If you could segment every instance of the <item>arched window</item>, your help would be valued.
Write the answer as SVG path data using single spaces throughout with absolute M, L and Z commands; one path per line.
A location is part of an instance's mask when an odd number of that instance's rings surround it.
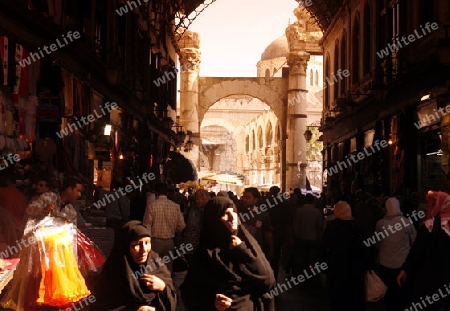
M 258 147 L 259 149 L 263 148 L 264 144 L 263 146 L 263 134 L 262 129 L 260 126 L 258 129 Z
M 270 70 L 268 69 L 266 69 L 265 74 L 265 78 L 270 78 Z
M 281 140 L 281 133 L 280 126 L 281 125 L 277 124 L 276 129 L 276 142 L 280 142 Z
M 317 69 L 315 72 L 315 86 L 318 86 L 319 84 L 319 74 Z
M 353 33 L 352 44 L 352 80 L 353 84 L 358 83 L 360 80 L 360 69 L 359 62 L 361 61 L 360 52 L 360 44 L 361 40 L 360 35 L 360 23 L 359 12 L 356 12 L 354 23 Z
M 266 141 L 266 145 L 267 147 L 271 146 L 272 142 L 273 134 L 272 125 L 273 124 L 269 121 L 266 128 L 266 134 L 265 132 Z
M 246 153 L 249 153 L 249 145 L 250 147 L 249 140 L 249 135 L 247 135 L 245 140 L 246 148 Z
M 310 74 L 309 72 L 310 78 L 310 86 L 313 86 L 314 84 L 314 76 L 313 71 L 314 70 L 310 69 Z
M 341 43 L 341 47 L 340 51 L 341 57 L 341 65 L 342 71 L 347 70 L 348 70 L 347 61 L 347 35 L 345 29 L 344 30 L 342 36 Z M 340 94 L 345 94 L 348 89 L 348 77 L 344 77 L 340 84 Z
M 365 4 L 364 13 L 364 51 L 363 56 L 364 54 L 363 62 L 364 60 L 364 74 L 369 74 L 371 71 L 372 54 L 371 41 L 370 41 L 372 37 L 371 34 L 372 22 L 371 11 L 370 7 L 368 3 Z
M 253 129 L 252 134 L 252 150 L 256 150 L 256 142 L 255 133 Z
M 337 72 L 340 68 L 341 69 L 339 65 L 339 40 L 336 40 L 335 44 L 334 67 L 334 74 L 335 76 Z M 339 89 L 340 81 L 338 78 L 336 82 L 334 79 L 335 78 L 330 78 L 330 82 L 335 84 L 333 85 L 334 95 L 334 99 L 332 100 L 336 100 L 338 98 L 339 94 Z
M 330 86 L 328 81 L 326 80 L 324 81 L 325 95 L 325 106 L 327 109 L 327 111 L 330 107 Z M 330 57 L 328 53 L 327 54 L 325 62 L 325 76 L 328 80 L 330 77 Z

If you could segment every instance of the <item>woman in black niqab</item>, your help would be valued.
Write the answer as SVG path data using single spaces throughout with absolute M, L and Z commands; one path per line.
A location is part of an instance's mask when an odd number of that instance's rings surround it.
M 204 208 L 204 216 L 200 244 L 194 256 L 193 263 L 189 268 L 185 281 L 182 286 L 181 292 L 185 306 L 189 311 L 211 311 L 224 310 L 257 311 L 274 311 L 274 302 L 266 294 L 275 284 L 273 272 L 269 263 L 257 242 L 245 228 L 238 223 L 238 218 L 233 201 L 224 197 L 216 197 L 208 202 Z
M 167 311 L 175 311 L 177 302 L 176 292 L 171 279 L 170 273 L 166 266 L 162 264 L 161 260 L 158 255 L 147 246 L 147 250 L 137 254 L 133 254 L 132 248 L 142 242 L 148 243 L 150 236 L 150 232 L 146 226 L 140 221 L 135 220 L 127 222 L 123 227 L 122 232 L 122 243 L 121 248 L 115 248 L 107 260 L 102 271 L 94 295 L 97 301 L 90 308 L 90 310 L 97 311 L 104 311 L 108 310 L 121 311 L 137 311 L 144 310 Z M 160 286 L 157 288 L 147 280 L 154 280 Z M 136 256 L 146 261 L 140 263 L 136 262 Z M 145 253 L 149 250 L 146 260 Z

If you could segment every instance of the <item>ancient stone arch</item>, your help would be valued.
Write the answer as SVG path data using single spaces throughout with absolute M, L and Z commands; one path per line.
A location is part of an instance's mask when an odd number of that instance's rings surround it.
M 225 128 L 230 132 L 232 133 L 233 132 L 235 127 L 232 123 L 227 120 L 214 118 L 208 118 L 201 123 L 202 125 L 202 127 L 211 126 L 221 126 Z
M 248 95 L 259 99 L 271 107 L 277 117 L 281 120 L 283 112 L 283 103 L 287 102 L 288 78 L 274 78 L 270 81 L 268 81 L 264 78 L 225 78 L 199 77 L 198 104 L 198 117 L 199 123 L 201 123 L 207 110 L 214 104 L 221 99 L 233 95 Z
M 322 54 L 319 44 L 322 34 L 317 27 L 312 27 L 309 14 L 297 8 L 294 12 L 299 20 L 285 28 L 288 41 L 289 52 L 286 56 L 287 64 L 289 68 L 287 77 L 273 77 L 269 79 L 265 77 L 246 77 L 242 78 L 232 77 L 200 77 L 199 70 L 201 55 L 198 36 L 186 36 L 180 42 L 180 64 L 181 68 L 180 99 L 180 124 L 187 130 L 193 133 L 193 137 L 199 140 L 200 136 L 200 126 L 209 108 L 221 99 L 235 95 L 257 98 L 269 106 L 278 119 L 279 123 L 276 128 L 277 144 L 281 154 L 281 188 L 286 189 L 299 186 L 305 187 L 306 147 L 306 141 L 301 137 L 306 128 L 306 101 L 304 95 L 307 91 L 306 87 L 307 65 L 311 54 Z M 253 131 L 249 138 L 249 149 L 262 145 L 258 140 L 260 133 Z M 198 148 L 194 149 L 188 156 L 194 163 L 198 163 Z M 264 163 L 259 155 L 262 150 L 256 150 L 252 155 L 257 163 Z M 263 126 L 261 132 L 265 133 L 267 127 Z M 224 124 L 223 119 L 219 124 Z

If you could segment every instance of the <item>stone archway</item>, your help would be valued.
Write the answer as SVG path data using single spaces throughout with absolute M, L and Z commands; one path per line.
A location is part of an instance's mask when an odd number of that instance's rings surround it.
M 210 118 L 206 120 L 204 120 L 201 122 L 202 126 L 200 127 L 219 125 L 225 128 L 230 132 L 234 132 L 233 131 L 235 127 L 232 123 L 227 120 L 220 119 L 216 118 Z
M 264 145 L 261 141 L 265 141 L 265 137 L 262 136 L 261 124 L 257 133 L 257 141 L 258 151 L 246 152 L 245 137 L 245 126 L 239 125 L 242 129 L 240 130 L 236 128 L 236 123 L 240 120 L 238 116 L 232 120 L 213 118 L 207 113 L 213 105 L 227 99 L 232 101 L 228 107 L 231 109 L 249 109 L 250 115 L 252 115 L 252 100 L 254 99 L 270 107 L 271 115 L 278 119 L 277 122 L 285 125 L 284 132 L 286 132 L 287 117 L 288 111 L 287 103 L 288 89 L 288 78 L 271 78 L 269 82 L 266 78 L 223 78 L 199 77 L 198 102 L 197 108 L 199 124 L 201 124 L 200 133 L 208 125 L 219 125 L 234 133 L 235 141 L 240 143 L 236 144 L 235 157 L 235 164 L 229 166 L 236 168 L 238 172 L 248 172 L 248 174 L 253 174 L 252 165 L 248 166 L 249 157 L 253 158 L 256 154 L 260 154 L 260 161 L 264 162 L 265 156 L 261 153 Z M 276 180 L 280 183 L 281 176 L 275 179 L 267 177 L 276 173 L 270 171 L 273 167 L 265 167 L 263 163 L 262 171 L 256 173 L 264 180 Z M 286 155 L 280 156 L 280 167 L 285 167 L 286 160 Z M 236 96 L 244 96 L 244 100 L 232 100 Z M 281 170 L 277 173 L 281 175 Z
M 212 105 L 221 99 L 233 95 L 248 95 L 259 99 L 266 104 L 272 109 L 279 120 L 283 120 L 284 109 L 287 102 L 288 78 L 271 78 L 270 82 L 263 78 L 227 78 L 205 77 L 199 77 L 198 104 L 198 116 L 200 124 L 206 112 Z
M 298 7 L 294 12 L 298 20 L 286 28 L 286 34 L 289 52 L 286 56 L 286 61 L 289 68 L 288 76 L 279 78 L 251 77 L 240 78 L 234 77 L 200 77 L 199 74 L 201 54 L 198 34 L 191 33 L 180 40 L 180 64 L 181 68 L 180 99 L 180 123 L 184 129 L 191 131 L 196 139 L 200 139 L 200 125 L 210 107 L 221 99 L 235 95 L 249 96 L 259 99 L 270 107 L 279 121 L 280 126 L 281 172 L 281 188 L 285 190 L 292 187 L 304 187 L 306 183 L 306 143 L 302 134 L 306 129 L 306 98 L 304 94 L 308 92 L 306 85 L 306 69 L 311 54 L 321 54 L 319 42 L 322 36 L 319 27 L 310 24 L 310 15 Z M 188 157 L 198 164 L 198 148 L 194 148 Z

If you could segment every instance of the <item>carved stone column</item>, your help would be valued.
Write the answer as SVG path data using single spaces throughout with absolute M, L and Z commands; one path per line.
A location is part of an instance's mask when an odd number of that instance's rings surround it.
M 200 66 L 200 61 L 201 53 L 199 47 L 199 34 L 191 31 L 187 30 L 179 42 L 180 50 L 180 74 L 181 78 L 180 85 L 180 125 L 182 125 L 184 131 L 190 131 L 194 134 L 190 138 L 194 143 L 194 147 L 190 152 L 186 152 L 185 156 L 192 160 L 198 169 L 200 166 L 199 147 L 200 141 L 198 111 L 198 81 Z
M 286 157 L 287 164 L 286 185 L 286 189 L 299 187 L 303 189 L 306 185 L 306 141 L 303 135 L 306 129 L 306 80 L 306 73 L 307 63 L 310 57 L 309 53 L 302 51 L 292 51 L 288 54 L 287 61 L 290 68 L 288 95 L 288 137 L 287 146 L 289 146 Z

